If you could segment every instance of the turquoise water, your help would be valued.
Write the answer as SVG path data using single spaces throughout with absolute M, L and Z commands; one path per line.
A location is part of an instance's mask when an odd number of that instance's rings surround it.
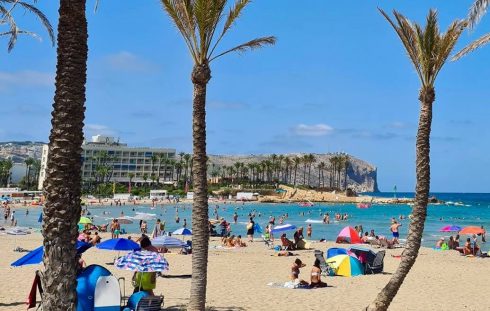
M 334 240 L 340 230 L 345 226 L 351 226 L 362 225 L 365 232 L 374 229 L 377 235 L 392 236 L 389 229 L 391 216 L 397 218 L 401 215 L 408 216 L 411 212 L 411 207 L 407 205 L 374 205 L 369 209 L 359 209 L 353 204 L 316 204 L 312 207 L 305 208 L 293 203 L 289 204 L 265 204 L 243 203 L 236 204 L 210 203 L 210 218 L 215 218 L 214 207 L 218 205 L 219 217 L 224 217 L 227 221 L 232 222 L 232 216 L 236 209 L 239 216 L 237 225 L 232 223 L 232 230 L 234 234 L 245 235 L 249 212 L 256 211 L 255 221 L 264 227 L 271 215 L 276 216 L 276 226 L 279 220 L 279 216 L 288 213 L 289 217 L 284 223 L 307 227 L 306 219 L 321 220 L 324 213 L 329 213 L 331 221 L 334 221 L 334 213 L 349 214 L 349 220 L 330 224 L 312 223 L 313 231 L 312 238 L 317 240 L 323 238 Z M 446 201 L 461 202 L 462 206 L 430 205 L 428 209 L 428 215 L 424 232 L 423 245 L 431 247 L 441 237 L 440 228 L 447 225 L 458 225 L 463 227 L 468 225 L 483 226 L 488 230 L 490 226 L 490 194 L 433 194 L 439 199 Z M 88 207 L 95 224 L 101 224 L 109 222 L 106 218 L 117 217 L 123 212 L 125 216 L 134 216 L 135 212 L 154 213 L 159 218 L 166 221 L 166 230 L 172 231 L 181 227 L 184 219 L 187 219 L 188 227 L 191 228 L 191 205 L 161 205 L 153 209 L 148 206 L 138 206 L 128 205 L 124 206 Z M 19 226 L 41 227 L 38 221 L 40 209 L 29 208 L 29 215 L 25 215 L 26 208 L 20 208 L 15 210 Z M 401 220 L 402 225 L 400 229 L 401 239 L 405 238 L 407 234 L 409 219 Z M 134 224 L 122 225 L 128 232 L 135 233 L 139 232 L 137 220 Z M 180 224 L 175 223 L 176 208 L 181 220 Z M 397 197 L 414 197 L 409 193 L 400 193 Z M 482 245 L 482 249 L 490 250 L 490 242 Z M 377 196 L 393 197 L 392 193 L 382 193 Z M 148 221 L 149 231 L 153 228 L 154 221 Z M 287 237 L 293 236 L 291 231 Z M 447 236 L 447 232 L 442 235 Z

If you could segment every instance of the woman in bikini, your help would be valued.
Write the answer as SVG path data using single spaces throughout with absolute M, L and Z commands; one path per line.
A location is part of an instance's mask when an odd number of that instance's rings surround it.
M 318 288 L 327 287 L 327 283 L 321 281 L 321 274 L 320 261 L 317 259 L 316 258 L 311 272 L 310 287 L 311 288 Z

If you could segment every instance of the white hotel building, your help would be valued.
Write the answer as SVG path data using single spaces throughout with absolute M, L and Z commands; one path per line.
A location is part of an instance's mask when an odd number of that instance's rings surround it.
M 144 183 L 143 175 L 147 174 L 149 180 L 152 173 L 157 175 L 157 164 L 152 164 L 152 159 L 153 155 L 162 156 L 169 159 L 175 159 L 176 153 L 176 149 L 158 148 L 134 147 L 128 147 L 127 144 L 120 143 L 112 137 L 98 135 L 93 137 L 91 142 L 85 141 L 82 146 L 82 178 L 85 180 L 93 179 L 97 164 L 97 156 L 102 153 L 107 153 L 111 158 L 110 163 L 113 167 L 111 182 L 129 183 L 129 174 L 133 172 L 134 176 L 131 182 L 138 183 Z M 42 149 L 41 166 L 38 188 L 41 190 L 46 175 L 45 172 L 48 154 L 48 145 L 44 145 Z M 160 167 L 160 181 L 169 181 L 171 174 L 169 166 L 166 172 L 168 176 L 164 176 L 165 172 L 163 163 Z

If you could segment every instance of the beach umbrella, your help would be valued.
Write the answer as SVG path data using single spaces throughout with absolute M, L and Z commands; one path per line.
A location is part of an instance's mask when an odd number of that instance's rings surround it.
M 16 267 L 22 266 L 25 265 L 37 264 L 41 263 L 43 258 L 44 248 L 43 246 L 40 246 L 22 257 L 11 264 L 11 266 Z M 92 244 L 80 241 L 77 241 L 77 254 L 81 254 L 91 247 L 92 247 Z
M 131 251 L 140 249 L 140 245 L 137 243 L 131 240 L 123 238 L 118 238 L 114 239 L 110 239 L 100 243 L 95 246 L 100 249 L 118 251 Z
M 364 269 L 362 265 L 359 260 L 351 256 L 347 255 L 338 255 L 333 257 L 326 260 L 327 264 L 335 270 L 335 275 L 342 276 L 355 276 L 362 275 Z
M 185 228 L 181 228 L 179 229 L 178 229 L 173 232 L 172 231 L 172 235 L 192 235 L 192 231 L 189 229 Z
M 344 227 L 340 232 L 336 240 L 336 243 L 344 243 L 353 244 L 362 243 L 361 239 L 360 239 L 358 234 L 354 228 L 350 227 Z
M 450 225 L 442 227 L 439 231 L 442 232 L 457 232 L 461 231 L 462 228 L 459 226 L 453 225 Z
M 458 233 L 464 235 L 482 234 L 483 234 L 485 230 L 479 227 L 475 226 L 469 226 L 464 228 Z
M 271 231 L 271 233 L 275 234 L 278 233 L 291 230 L 295 230 L 297 226 L 289 224 L 285 224 L 283 225 L 279 225 L 274 227 Z
M 181 248 L 187 245 L 185 243 L 179 239 L 173 237 L 167 236 L 160 236 L 158 237 L 157 237 L 151 241 L 152 245 L 156 247 L 177 248 Z
M 79 224 L 83 225 L 88 224 L 92 224 L 92 220 L 87 217 L 81 217 L 79 223 Z
M 167 270 L 169 266 L 168 263 L 164 257 L 158 253 L 154 252 L 144 251 L 134 251 L 118 258 L 115 263 L 116 268 L 124 270 L 134 271 L 139 272 L 161 272 Z

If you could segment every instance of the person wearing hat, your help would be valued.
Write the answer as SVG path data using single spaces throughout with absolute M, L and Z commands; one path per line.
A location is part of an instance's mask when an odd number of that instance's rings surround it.
M 309 283 L 303 280 L 299 279 L 300 269 L 306 266 L 298 257 L 294 262 L 291 268 L 291 275 L 290 275 L 292 283 L 296 286 L 309 286 Z
M 443 247 L 442 246 L 445 240 L 444 237 L 441 237 L 436 243 L 435 248 L 439 249 Z

